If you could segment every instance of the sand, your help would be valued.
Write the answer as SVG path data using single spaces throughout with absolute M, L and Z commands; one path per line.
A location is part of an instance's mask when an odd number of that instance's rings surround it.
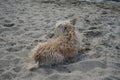
M 99 3 L 79 2 L 79 0 L 70 0 L 68 3 L 67 0 L 59 0 L 61 1 L 55 0 L 0 0 L 0 80 L 120 80 L 120 8 L 119 3 L 114 2 L 114 3 L 109 2 L 101 3 Z M 90 45 L 91 49 L 92 50 L 86 51 L 79 51 L 80 55 L 69 61 L 64 63 L 65 64 L 60 64 L 53 66 L 42 66 L 38 69 L 33 71 L 30 71 L 26 70 L 26 63 L 27 63 L 26 59 L 28 58 L 28 54 L 31 54 L 31 51 L 35 45 L 39 42 L 43 42 L 53 37 L 53 28 L 56 22 L 57 21 L 67 19 L 74 19 L 72 18 L 77 18 L 76 30 L 78 31 L 79 36 L 81 44 L 81 46 L 86 45 Z

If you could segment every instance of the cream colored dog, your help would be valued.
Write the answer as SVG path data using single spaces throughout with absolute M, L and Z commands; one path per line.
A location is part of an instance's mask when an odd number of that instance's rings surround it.
M 65 60 L 67 60 L 77 55 L 78 53 L 78 42 L 75 30 L 75 26 L 74 26 L 76 22 L 76 19 L 72 19 L 74 20 L 61 21 L 57 23 L 54 29 L 55 37 L 56 35 L 55 39 L 48 40 L 48 41 L 43 43 L 39 43 L 33 50 L 31 57 L 32 60 L 36 62 L 34 63 L 30 63 L 28 66 L 28 70 L 31 70 L 35 68 L 38 68 L 39 64 L 49 65 L 61 63 Z

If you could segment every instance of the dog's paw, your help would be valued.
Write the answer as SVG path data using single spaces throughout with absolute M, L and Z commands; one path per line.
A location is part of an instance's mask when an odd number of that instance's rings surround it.
M 27 70 L 32 71 L 38 68 L 38 65 L 36 64 L 29 64 L 27 68 Z

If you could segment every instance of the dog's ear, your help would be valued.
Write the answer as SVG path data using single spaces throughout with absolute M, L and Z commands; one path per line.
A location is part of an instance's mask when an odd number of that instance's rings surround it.
M 71 20 L 70 19 L 70 23 L 73 25 L 75 25 L 77 20 L 76 18 Z

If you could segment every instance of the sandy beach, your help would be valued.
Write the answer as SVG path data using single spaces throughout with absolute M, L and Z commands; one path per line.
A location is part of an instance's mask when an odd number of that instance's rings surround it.
M 120 3 L 114 2 L 102 2 L 98 3 L 94 2 L 87 2 L 79 0 L 0 0 L 0 80 L 120 80 Z M 64 64 L 60 64 L 53 66 L 42 66 L 38 69 L 33 71 L 30 71 L 26 70 L 26 66 L 28 55 L 31 54 L 31 50 L 40 42 L 44 42 L 54 37 L 53 33 L 53 29 L 57 21 L 61 20 L 72 19 L 74 18 L 78 19 L 77 20 L 76 29 L 79 35 L 79 40 L 81 44 L 81 47 L 88 45 L 92 48 L 88 51 L 79 51 L 80 55 L 67 62 L 64 62 Z

